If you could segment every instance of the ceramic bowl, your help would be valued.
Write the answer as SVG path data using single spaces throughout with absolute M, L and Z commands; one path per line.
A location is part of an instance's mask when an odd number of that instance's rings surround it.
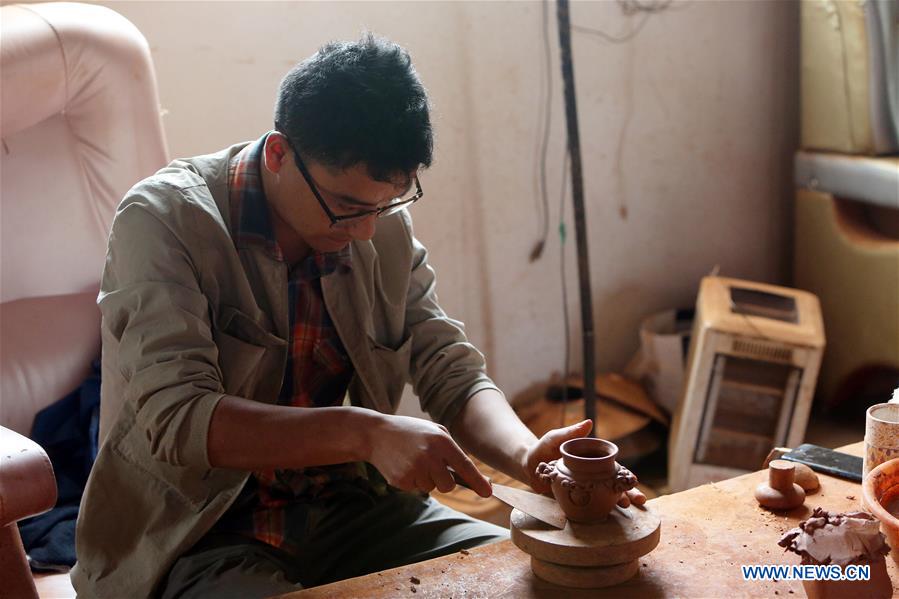
M 885 536 L 890 547 L 893 560 L 899 563 L 899 511 L 899 458 L 895 458 L 884 463 L 871 470 L 864 480 L 862 486 L 862 493 L 864 505 L 880 522 L 880 528 Z

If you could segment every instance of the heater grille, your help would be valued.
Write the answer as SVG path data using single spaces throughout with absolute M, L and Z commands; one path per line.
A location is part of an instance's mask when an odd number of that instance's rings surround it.
M 733 342 L 733 350 L 734 352 L 760 359 L 770 360 L 789 363 L 792 362 L 793 354 L 792 349 L 786 347 L 768 344 L 760 342 L 737 339 Z
M 789 364 L 717 354 L 715 358 L 703 411 L 702 423 L 693 460 L 697 463 L 750 470 L 759 466 L 772 447 L 784 444 L 792 414 L 801 371 Z

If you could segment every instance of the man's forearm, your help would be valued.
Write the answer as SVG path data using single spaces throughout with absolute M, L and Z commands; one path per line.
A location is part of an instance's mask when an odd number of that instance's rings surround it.
M 491 466 L 525 483 L 530 483 L 529 473 L 525 472 L 525 455 L 528 449 L 538 441 L 535 435 L 523 424 L 502 395 L 494 389 L 485 389 L 472 396 L 450 427 L 451 434 L 463 448 Z
M 271 405 L 227 395 L 217 405 L 210 422 L 207 445 L 208 456 L 211 466 L 249 470 L 273 468 L 298 468 L 366 460 L 368 447 L 365 433 L 378 415 L 372 411 L 354 407 L 304 408 Z

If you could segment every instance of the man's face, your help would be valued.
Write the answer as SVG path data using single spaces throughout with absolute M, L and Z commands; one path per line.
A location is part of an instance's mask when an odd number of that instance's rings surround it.
M 276 220 L 275 228 L 279 243 L 283 243 L 279 230 L 299 237 L 306 246 L 321 252 L 333 252 L 341 250 L 352 240 L 369 240 L 375 233 L 376 219 L 374 215 L 342 222 L 337 226 L 331 227 L 331 221 L 297 166 L 293 153 L 284 136 L 276 132 L 270 134 L 265 143 L 264 168 L 270 173 L 269 180 L 273 182 L 266 190 L 267 198 Z M 358 164 L 343 170 L 334 169 L 313 161 L 303 161 L 308 173 L 319 194 L 333 214 L 340 216 L 375 209 L 406 193 L 409 189 L 411 177 L 404 176 L 392 183 L 377 181 L 369 177 L 365 164 Z

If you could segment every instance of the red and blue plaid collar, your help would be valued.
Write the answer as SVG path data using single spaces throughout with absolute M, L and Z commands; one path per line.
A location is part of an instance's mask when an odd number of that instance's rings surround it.
M 263 248 L 272 258 L 284 262 L 284 255 L 275 237 L 270 212 L 263 188 L 260 170 L 263 151 L 268 132 L 259 139 L 249 144 L 232 158 L 229 165 L 229 180 L 232 235 L 237 247 L 257 246 Z M 340 251 L 327 253 L 315 252 L 301 263 L 297 272 L 303 278 L 310 278 L 327 275 L 338 269 L 349 269 L 351 265 L 351 246 L 348 245 Z

